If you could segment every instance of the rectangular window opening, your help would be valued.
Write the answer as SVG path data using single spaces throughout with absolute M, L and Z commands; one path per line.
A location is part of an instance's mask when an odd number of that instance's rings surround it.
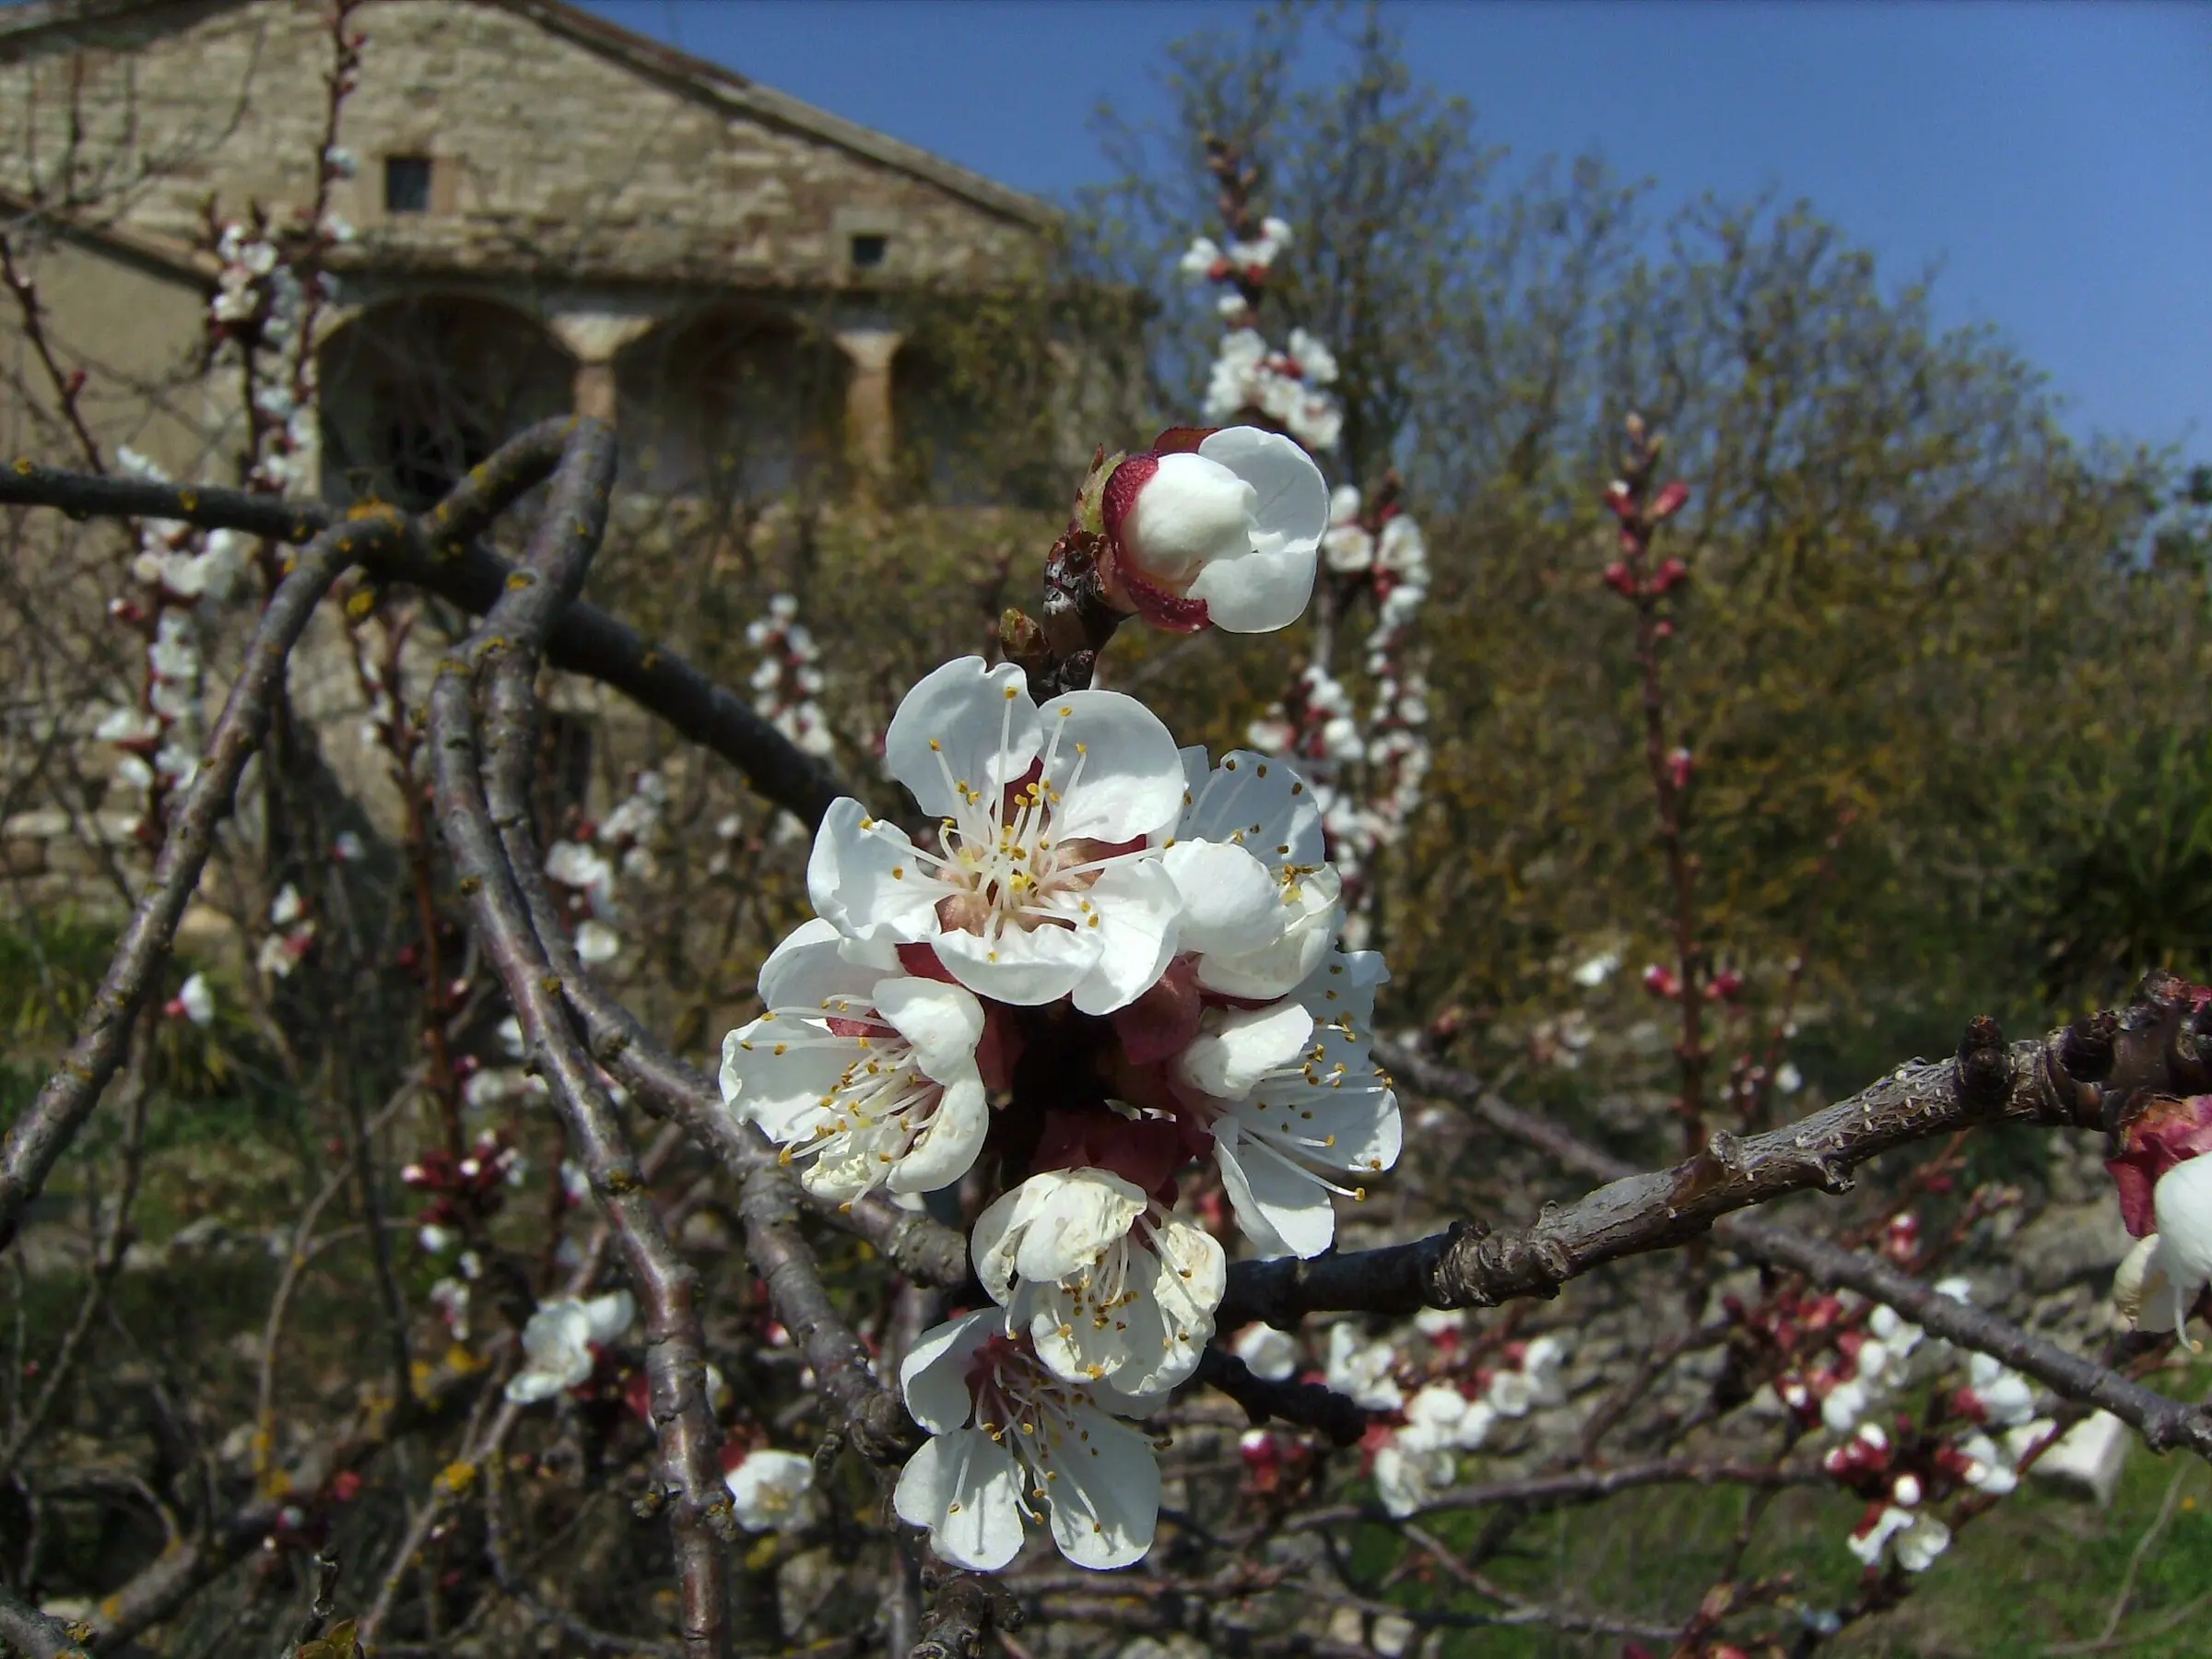
M 384 207 L 388 214 L 425 214 L 431 209 L 432 162 L 430 158 L 420 156 L 387 156 L 384 162 Z
M 875 268 L 884 265 L 888 254 L 888 236 L 881 233 L 859 233 L 850 237 L 850 264 L 856 268 Z

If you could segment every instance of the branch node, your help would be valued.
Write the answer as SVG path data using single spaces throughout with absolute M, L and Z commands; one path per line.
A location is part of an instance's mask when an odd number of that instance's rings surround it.
M 1983 1014 L 1969 1021 L 1956 1057 L 1958 1092 L 1962 1102 L 1976 1111 L 1994 1112 L 2007 1105 L 2011 1098 L 2015 1079 L 2013 1059 L 1997 1019 Z

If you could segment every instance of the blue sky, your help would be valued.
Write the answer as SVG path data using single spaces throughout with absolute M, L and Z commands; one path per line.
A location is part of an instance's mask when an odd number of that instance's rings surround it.
M 1807 3 L 1425 0 L 1392 8 L 1418 73 L 1475 106 L 1479 132 L 1522 159 L 1595 148 L 1624 174 L 1653 176 L 1666 204 L 1712 189 L 1733 197 L 1771 185 L 1811 201 L 1903 278 L 1939 260 L 1938 313 L 1947 322 L 1988 321 L 2051 375 L 2077 430 L 2185 443 L 2194 457 L 2212 457 L 2212 6 L 2187 4 Z M 1250 8 L 1218 0 L 586 0 L 599 14 L 1027 191 L 1059 198 L 1105 172 L 1090 115 L 1103 99 L 1137 122 L 1165 113 L 1156 70 L 1164 43 L 1201 27 L 1237 27 Z

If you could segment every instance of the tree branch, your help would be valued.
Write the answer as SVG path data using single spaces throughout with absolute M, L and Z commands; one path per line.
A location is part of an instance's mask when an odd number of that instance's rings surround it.
M 345 568 L 371 549 L 398 546 L 405 522 L 395 513 L 382 513 L 335 525 L 312 540 L 268 603 L 209 741 L 200 771 L 177 808 L 148 880 L 68 1054 L 0 1146 L 0 1249 L 13 1241 L 25 1207 L 89 1114 L 123 1058 L 128 1030 L 173 942 L 176 928 L 199 882 L 218 826 L 230 810 L 239 779 L 265 730 L 288 656 L 323 596 Z
M 677 653 L 648 643 L 629 625 L 579 600 L 562 609 L 546 643 L 553 665 L 606 683 L 737 768 L 755 791 L 813 826 L 844 788 L 829 767 L 802 752 L 736 694 L 718 685 Z M 527 428 L 471 475 L 454 496 L 420 520 L 420 533 L 362 559 L 377 581 L 412 584 L 480 616 L 499 602 L 515 568 L 474 539 L 519 490 L 505 491 L 510 473 L 537 469 L 524 488 L 544 477 L 571 425 L 567 417 Z M 73 516 L 165 517 L 208 528 L 233 528 L 281 542 L 302 543 L 341 519 L 338 510 L 321 502 L 287 502 L 232 489 L 167 485 L 132 478 L 95 477 L 51 468 L 22 459 L 0 469 L 0 504 L 55 507 Z
M 488 955 L 495 964 L 645 1304 L 652 1412 L 667 1478 L 678 1498 L 671 1515 L 681 1577 L 685 1651 L 705 1659 L 726 1650 L 726 1564 L 719 1545 L 735 1535 L 731 1501 L 720 1477 L 714 1425 L 705 1394 L 703 1349 L 692 1273 L 669 1246 L 617 1114 L 559 1001 L 560 982 L 543 952 L 489 815 L 477 762 L 471 690 L 490 659 L 507 651 L 529 661 L 581 582 L 603 534 L 615 458 L 612 436 L 594 421 L 580 420 L 561 464 L 525 570 L 516 571 L 461 653 L 441 664 L 431 690 L 429 722 L 440 818 Z
M 1210 1345 L 1203 1353 L 1194 1380 L 1219 1390 L 1241 1405 L 1253 1427 L 1273 1419 L 1318 1430 L 1339 1448 L 1359 1442 L 1367 1426 L 1368 1413 L 1353 1400 L 1322 1384 L 1288 1379 L 1274 1382 L 1255 1375 L 1241 1359 Z

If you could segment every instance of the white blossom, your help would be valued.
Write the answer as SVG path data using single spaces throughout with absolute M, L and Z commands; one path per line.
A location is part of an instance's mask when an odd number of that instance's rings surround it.
M 1203 747 L 1182 750 L 1185 804 L 1162 854 L 1187 907 L 1182 942 L 1193 956 L 1198 983 L 1207 990 L 1243 999 L 1269 999 L 1292 994 L 1319 970 L 1341 923 L 1341 876 L 1325 858 L 1322 804 L 1295 768 L 1252 751 L 1233 751 L 1209 770 Z
M 1212 1132 L 1215 1157 L 1240 1227 L 1265 1255 L 1317 1256 L 1335 1238 L 1334 1196 L 1363 1199 L 1365 1188 L 1340 1181 L 1381 1172 L 1395 1163 L 1402 1143 L 1402 1123 L 1394 1094 L 1368 1053 L 1366 1042 L 1337 1025 L 1318 1028 L 1306 1007 L 1294 999 L 1259 1008 L 1207 1012 L 1199 1035 L 1175 1062 L 1175 1076 L 1190 1091 L 1208 1098 L 1202 1111 Z
M 1318 548 L 1328 524 L 1328 489 L 1318 468 L 1300 445 L 1277 433 L 1237 425 L 1209 433 L 1194 451 L 1131 455 L 1106 480 L 1101 507 L 1113 558 L 1114 581 L 1139 613 L 1165 618 L 1190 601 L 1204 606 L 1194 618 L 1235 633 L 1268 632 L 1286 628 L 1302 615 L 1312 594 Z
M 1153 1402 L 1123 1394 L 1109 1382 L 1073 1383 L 1046 1366 L 1025 1346 L 1001 1335 L 992 1310 L 982 1310 L 924 1333 L 901 1366 L 900 1380 L 909 1412 L 933 1436 L 908 1462 L 894 1490 L 894 1509 L 908 1523 L 927 1528 L 936 1555 L 970 1571 L 992 1571 L 1009 1564 L 1022 1546 L 1026 1521 L 1045 1520 L 1061 1552 L 1077 1565 L 1101 1571 L 1128 1565 L 1142 1558 L 1152 1543 L 1159 1501 L 1160 1476 L 1150 1442 L 1120 1418 L 1142 1415 Z
M 1397 1357 L 1386 1342 L 1365 1344 L 1351 1321 L 1342 1321 L 1330 1327 L 1324 1374 L 1328 1387 L 1370 1410 L 1394 1410 L 1404 1406 L 1406 1398 L 1392 1376 Z
M 211 1024 L 217 1012 L 213 992 L 203 973 L 195 972 L 186 979 L 174 999 L 180 1013 L 196 1026 L 204 1028 Z
M 1876 1519 L 1847 1537 L 1847 1547 L 1869 1569 L 1878 1565 L 1886 1548 L 1892 1549 L 1899 1565 L 1912 1574 L 1924 1571 L 1948 1547 L 1951 1535 L 1947 1525 L 1934 1516 L 1894 1505 L 1887 1506 Z
M 1244 1362 L 1253 1374 L 1267 1381 L 1285 1381 L 1295 1374 L 1299 1361 L 1293 1335 L 1264 1324 L 1255 1324 L 1240 1332 L 1230 1351 Z
M 788 1452 L 764 1448 L 754 1450 L 724 1475 L 724 1483 L 732 1497 L 734 1513 L 740 1525 L 752 1532 L 800 1530 L 813 1523 L 819 1515 L 819 1499 L 814 1489 L 812 1459 Z
M 870 966 L 850 959 L 834 926 L 816 919 L 804 924 L 773 951 L 759 973 L 759 993 L 769 1011 L 724 1040 L 721 1079 L 724 1102 L 782 1147 L 784 1160 L 806 1159 L 802 1179 L 808 1190 L 846 1204 L 883 1183 L 894 1193 L 926 1193 L 956 1182 L 968 1171 L 982 1144 L 990 1117 L 975 1054 L 984 1030 L 984 1012 L 975 997 L 960 986 L 908 976 L 895 966 Z
M 510 1401 L 525 1405 L 550 1398 L 588 1380 L 594 1366 L 593 1347 L 611 1344 L 629 1327 L 634 1316 L 634 1302 L 626 1289 L 592 1299 L 565 1298 L 541 1303 L 525 1324 L 521 1339 L 526 1363 L 506 1382 L 505 1394 Z
M 2140 1329 L 2185 1332 L 2189 1312 L 2207 1281 L 2212 1281 L 2212 1159 L 2197 1157 L 2182 1161 L 2160 1176 L 2152 1194 L 2158 1243 L 2142 1266 Z M 2195 1340 L 2184 1338 L 2193 1351 L 2202 1347 Z
M 971 1255 L 982 1288 L 1004 1308 L 1004 1327 L 1009 1336 L 1028 1331 L 1040 1359 L 1060 1376 L 1083 1382 L 1111 1379 L 1124 1392 L 1147 1394 L 1187 1380 L 1213 1332 L 1213 1314 L 1226 1288 L 1226 1256 L 1206 1230 L 1173 1217 L 1126 1180 L 1101 1170 L 1078 1169 L 1035 1174 L 993 1203 L 976 1220 Z
M 1126 1006 L 1157 982 L 1176 950 L 1182 900 L 1147 838 L 1172 821 L 1182 806 L 1182 773 L 1171 736 L 1151 711 L 1120 693 L 1083 690 L 1053 699 L 1041 712 L 1028 697 L 1019 667 L 967 657 L 937 668 L 907 693 L 885 736 L 891 771 L 940 822 L 935 848 L 916 842 L 848 797 L 833 802 L 817 834 L 807 875 L 815 911 L 856 942 L 927 944 L 950 974 L 981 997 L 1035 1006 L 1071 995 L 1078 1010 L 1100 1015 Z

